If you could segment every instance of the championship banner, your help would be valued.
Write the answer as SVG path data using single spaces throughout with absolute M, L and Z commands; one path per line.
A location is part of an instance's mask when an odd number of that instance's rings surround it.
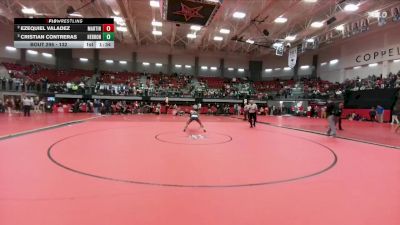
M 296 64 L 297 56 L 297 47 L 293 47 L 295 48 L 291 48 L 289 51 L 288 61 L 288 65 L 290 68 L 294 68 Z
M 283 56 L 284 50 L 284 49 L 283 45 L 276 48 L 276 55 L 279 56 Z

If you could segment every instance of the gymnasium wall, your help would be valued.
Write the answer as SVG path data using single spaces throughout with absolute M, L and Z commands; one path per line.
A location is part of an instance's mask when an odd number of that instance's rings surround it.
M 332 44 L 313 51 L 309 50 L 298 56 L 299 69 L 298 74 L 299 77 L 308 76 L 312 74 L 312 59 L 313 55 L 318 55 L 318 60 L 317 75 L 322 79 L 334 82 L 341 82 L 347 79 L 351 79 L 358 76 L 362 78 L 371 75 L 378 75 L 383 74 L 385 77 L 389 72 L 396 73 L 400 70 L 400 62 L 392 62 L 396 59 L 400 59 L 400 37 L 400 23 L 395 23 L 383 27 L 377 28 L 368 32 L 353 36 L 354 37 L 336 41 Z M 283 68 L 288 66 L 288 57 L 286 53 L 283 56 L 269 55 L 260 56 L 255 58 L 263 61 L 263 79 L 270 80 L 275 78 L 286 79 L 290 78 L 294 75 L 292 70 L 285 71 Z M 328 63 L 337 58 L 339 62 L 335 64 Z M 367 67 L 372 63 L 378 63 L 378 65 L 373 67 Z M 309 69 L 300 69 L 304 65 L 308 65 Z M 371 56 L 370 60 L 364 60 L 364 55 L 367 55 L 366 59 Z M 375 52 L 379 52 L 379 55 L 374 57 Z M 267 71 L 264 69 L 272 69 Z M 357 66 L 361 67 L 354 69 Z
M 270 80 L 278 78 L 281 79 L 288 79 L 292 78 L 294 74 L 292 70 L 283 70 L 285 69 L 283 68 L 288 66 L 288 60 L 287 55 L 281 56 L 271 55 L 267 55 L 269 56 L 264 57 L 262 61 L 263 61 L 263 71 L 262 76 L 263 80 Z M 266 71 L 266 69 L 272 69 L 272 71 Z
M 0 36 L 0 47 L 1 45 L 0 52 L 0 58 L 2 61 L 11 62 L 20 59 L 20 50 L 17 49 L 16 51 L 9 51 L 5 49 L 5 46 L 13 46 L 13 39 L 11 27 L 5 26 L 6 25 L 0 23 L 0 29 L 2 34 Z
M 262 80 L 269 80 L 277 78 L 284 79 L 291 79 L 294 74 L 294 70 L 284 70 L 287 65 L 287 56 L 265 55 L 253 58 L 245 54 L 235 54 L 223 52 L 204 52 L 193 49 L 176 48 L 172 49 L 168 46 L 162 45 L 149 45 L 136 47 L 128 45 L 116 44 L 115 49 L 103 49 L 99 51 L 99 69 L 113 71 L 131 71 L 135 68 L 139 71 L 145 71 L 151 73 L 168 72 L 168 55 L 172 55 L 172 72 L 194 74 L 195 57 L 199 57 L 199 76 L 221 76 L 220 60 L 224 58 L 224 77 L 242 77 L 249 76 L 248 65 L 250 60 L 261 60 L 263 63 Z M 373 30 L 350 38 L 337 41 L 333 44 L 314 51 L 309 51 L 299 55 L 298 61 L 299 65 L 298 76 L 310 76 L 312 72 L 312 56 L 316 54 L 320 57 L 317 71 L 317 75 L 323 79 L 334 82 L 359 77 L 363 78 L 373 74 L 378 75 L 382 74 L 386 76 L 389 72 L 397 73 L 400 69 L 400 62 L 393 62 L 394 59 L 400 59 L 400 54 L 397 55 L 397 48 L 400 48 L 400 22 Z M 2 35 L 0 35 L 0 60 L 15 62 L 21 58 L 20 50 L 12 51 L 6 51 L 5 46 L 13 46 L 12 33 L 12 27 L 1 24 Z M 94 49 L 73 49 L 73 67 L 81 69 L 94 69 L 93 59 L 94 55 Z M 54 49 L 34 49 L 40 53 L 35 55 L 26 54 L 26 63 L 38 63 L 50 66 L 55 66 L 55 57 L 47 58 L 40 54 L 44 52 L 54 54 Z M 386 51 L 386 54 L 367 61 L 359 59 L 368 54 L 373 54 L 378 51 Z M 137 64 L 133 65 L 132 53 L 136 51 L 136 58 Z M 328 62 L 334 59 L 340 60 L 336 65 Z M 113 59 L 114 63 L 106 63 L 105 59 Z M 379 63 L 374 67 L 367 67 L 371 63 Z M 88 58 L 87 62 L 80 61 L 79 58 Z M 301 69 L 302 65 L 309 65 L 308 69 Z M 162 67 L 156 67 L 155 63 L 162 63 Z M 245 72 L 240 72 L 237 68 L 243 68 Z M 179 68 L 175 67 L 176 63 L 183 66 Z M 120 60 L 125 60 L 126 64 L 119 63 Z M 213 65 L 218 70 L 210 70 Z M 142 63 L 147 62 L 151 64 L 147 66 Z M 201 66 L 207 66 L 207 69 L 201 69 Z M 354 66 L 361 66 L 355 70 Z M 231 67 L 235 70 L 226 70 Z M 191 69 L 184 66 L 190 65 Z
M 392 62 L 396 59 L 400 59 L 400 23 L 397 23 L 378 28 L 372 31 L 357 35 L 347 39 L 340 40 L 333 44 L 321 49 L 317 53 L 319 56 L 319 63 L 318 74 L 322 79 L 334 82 L 342 82 L 347 79 L 351 79 L 357 77 L 364 78 L 373 75 L 379 76 L 381 74 L 386 77 L 389 72 L 396 73 L 400 70 L 400 62 Z M 329 64 L 329 60 L 338 59 L 338 63 L 333 65 Z M 378 64 L 372 67 L 368 65 L 376 63 Z M 326 65 L 322 66 L 323 61 L 327 63 Z

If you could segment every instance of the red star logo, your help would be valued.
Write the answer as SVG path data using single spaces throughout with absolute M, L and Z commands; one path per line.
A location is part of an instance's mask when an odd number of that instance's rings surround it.
M 202 6 L 191 8 L 182 3 L 181 4 L 181 10 L 176 12 L 174 12 L 174 14 L 181 15 L 185 17 L 186 22 L 193 18 L 205 18 L 198 12 L 204 7 Z

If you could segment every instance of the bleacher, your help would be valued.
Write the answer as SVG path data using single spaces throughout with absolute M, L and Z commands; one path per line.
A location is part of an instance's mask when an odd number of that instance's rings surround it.
M 101 79 L 100 77 L 101 82 L 108 83 L 116 84 L 121 83 L 125 83 L 130 82 L 137 79 L 140 75 L 140 74 L 132 72 L 118 72 L 106 71 L 102 71 L 101 74 Z
M 199 81 L 204 83 L 210 88 L 223 88 L 224 84 L 224 80 L 223 78 L 215 77 L 199 77 L 198 79 Z
M 193 77 L 174 74 L 170 75 L 166 74 L 143 74 L 135 72 L 124 72 L 102 71 L 97 84 L 111 84 L 119 86 L 123 89 L 130 91 L 120 92 L 126 94 L 137 93 L 133 91 L 134 86 L 138 93 L 144 93 L 144 89 L 150 89 L 151 93 L 158 96 L 165 95 L 192 95 L 209 97 L 214 98 L 236 98 L 239 96 L 251 95 L 260 97 L 266 94 L 271 97 L 311 98 L 330 97 L 340 95 L 346 90 L 357 90 L 393 88 L 400 87 L 400 72 L 396 74 L 390 74 L 386 77 L 369 76 L 362 79 L 359 78 L 348 80 L 340 84 L 318 79 L 308 79 L 304 78 L 299 81 L 289 80 L 279 80 L 250 82 L 245 79 L 236 79 L 230 80 L 219 77 L 200 77 L 193 79 Z M 27 82 L 39 82 L 43 80 L 51 84 L 63 84 L 68 82 L 77 83 L 84 82 L 93 77 L 92 80 L 96 80 L 93 71 L 78 69 L 67 71 L 45 68 L 39 65 L 34 65 L 22 66 L 14 63 L 2 62 L 3 66 L 12 78 Z

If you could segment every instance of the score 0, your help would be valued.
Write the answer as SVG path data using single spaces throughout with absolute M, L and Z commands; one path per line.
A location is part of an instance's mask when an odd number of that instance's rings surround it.
M 102 37 L 103 41 L 114 41 L 114 24 L 103 24 L 103 26 Z

